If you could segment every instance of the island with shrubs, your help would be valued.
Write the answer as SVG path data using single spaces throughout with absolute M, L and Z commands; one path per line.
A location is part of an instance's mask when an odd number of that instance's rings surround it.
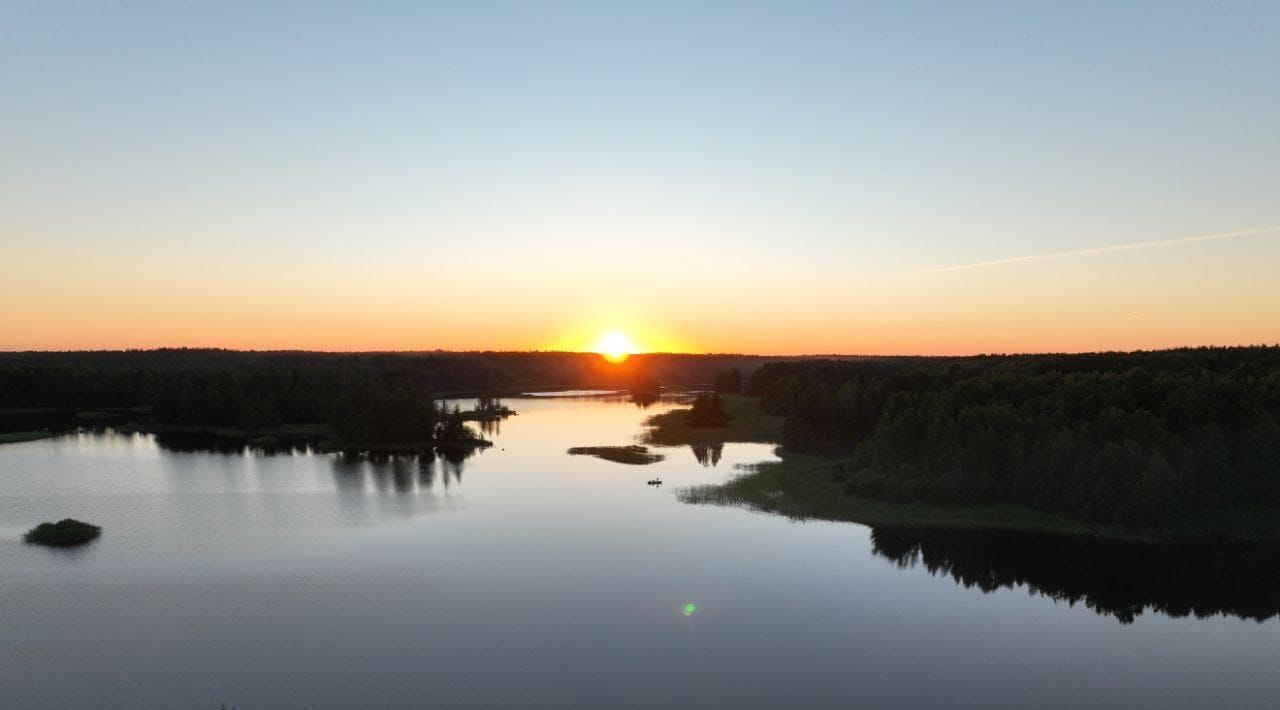
M 33 528 L 24 535 L 24 541 L 30 544 L 58 547 L 75 546 L 87 543 L 101 536 L 101 527 L 73 519 L 68 518 L 55 522 L 45 522 Z

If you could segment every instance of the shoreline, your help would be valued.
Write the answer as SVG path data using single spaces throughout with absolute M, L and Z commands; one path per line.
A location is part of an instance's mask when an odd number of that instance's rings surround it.
M 11 432 L 0 433 L 0 445 L 4 444 L 28 442 L 51 438 L 58 436 L 65 432 L 47 431 L 17 431 Z
M 488 448 L 494 443 L 484 438 L 460 442 L 443 442 L 428 440 L 390 442 L 375 444 L 363 442 L 348 442 L 335 439 L 331 428 L 324 424 L 298 424 L 256 429 L 184 425 L 147 424 L 134 422 L 115 427 L 116 431 L 123 433 L 168 434 L 211 438 L 247 446 L 270 447 L 297 444 L 308 444 L 320 453 L 357 452 L 375 454 L 417 453 L 430 450 L 439 453 Z
M 1280 508 L 1229 508 L 1194 511 L 1183 516 L 1175 527 L 1156 529 L 1132 529 L 1113 524 L 1097 524 L 1012 504 L 946 505 L 917 502 L 891 502 L 848 495 L 841 466 L 849 460 L 847 456 L 788 453 L 778 448 L 779 461 L 742 466 L 742 472 L 724 483 L 695 486 L 675 491 L 682 502 L 692 504 L 735 506 L 800 520 L 810 519 L 894 527 L 1022 532 L 1135 543 L 1155 544 L 1184 539 L 1212 537 L 1245 540 L 1280 540 Z M 783 420 L 758 411 L 755 398 L 738 395 L 721 395 L 731 419 L 726 427 L 707 429 L 691 427 L 684 423 L 685 407 L 649 417 L 638 439 L 647 444 L 667 446 L 741 442 L 777 444 Z

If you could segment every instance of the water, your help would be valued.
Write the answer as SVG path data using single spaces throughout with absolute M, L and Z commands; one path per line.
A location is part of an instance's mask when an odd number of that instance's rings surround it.
M 630 443 L 644 417 L 671 405 L 660 402 L 644 411 L 617 399 L 542 398 L 507 400 L 520 414 L 502 423 L 494 447 L 457 465 L 406 458 L 376 461 L 300 452 L 172 450 L 149 436 L 97 433 L 0 446 L 0 707 L 7 708 L 350 708 L 553 708 L 946 706 L 951 707 L 1275 707 L 1280 697 L 1277 556 L 1272 547 L 1209 547 L 1162 553 L 1017 536 L 923 534 L 825 522 L 797 522 L 752 511 L 681 504 L 673 494 L 677 487 L 725 480 L 737 464 L 771 459 L 770 446 L 729 443 L 716 456 L 682 447 L 652 466 L 628 466 L 564 453 L 569 446 Z M 104 537 L 75 551 L 21 545 L 22 531 L 43 520 L 68 516 L 101 524 Z M 655 473 L 666 481 L 660 489 L 644 484 Z

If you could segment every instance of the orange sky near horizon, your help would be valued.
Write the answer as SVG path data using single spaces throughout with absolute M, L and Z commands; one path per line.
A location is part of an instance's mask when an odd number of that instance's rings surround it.
M 693 270 L 710 276 L 690 278 L 676 272 L 654 283 L 646 277 L 508 274 L 499 284 L 476 293 L 465 275 L 414 280 L 414 266 L 382 262 L 378 278 L 346 278 L 327 266 L 271 263 L 237 269 L 231 264 L 179 262 L 169 268 L 132 262 L 108 266 L 101 260 L 73 262 L 58 268 L 23 262 L 21 254 L 0 267 L 0 299 L 11 305 L 0 333 L 0 350 L 121 349 L 173 346 L 344 351 L 397 350 L 592 350 L 603 333 L 624 332 L 641 351 L 780 354 L 955 354 L 1153 349 L 1202 345 L 1274 344 L 1280 341 L 1280 293 L 1273 264 L 1280 263 L 1280 239 L 1225 244 L 1192 245 L 1169 250 L 1014 265 L 943 274 L 867 270 L 855 277 L 828 266 L 770 269 L 747 263 L 743 269 Z

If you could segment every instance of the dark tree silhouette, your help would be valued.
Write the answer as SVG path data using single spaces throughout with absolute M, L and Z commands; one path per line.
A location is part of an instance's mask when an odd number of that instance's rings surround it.
M 714 383 L 714 389 L 717 393 L 728 394 L 736 394 L 741 392 L 743 383 L 742 371 L 736 367 L 723 370 L 717 374 Z
M 703 393 L 696 397 L 691 408 L 686 416 L 686 421 L 690 426 L 703 428 L 722 427 L 728 423 L 729 417 L 725 411 L 720 396 L 714 393 Z
M 1206 348 L 1144 353 L 953 358 L 894 358 L 836 361 L 829 360 L 767 364 L 754 373 L 748 385 L 766 411 L 785 416 L 782 444 L 789 450 L 841 453 L 849 458 L 844 475 L 851 494 L 891 500 L 960 503 L 995 502 L 1020 504 L 1085 520 L 1137 527 L 1165 527 L 1189 511 L 1234 504 L 1280 506 L 1280 348 Z

